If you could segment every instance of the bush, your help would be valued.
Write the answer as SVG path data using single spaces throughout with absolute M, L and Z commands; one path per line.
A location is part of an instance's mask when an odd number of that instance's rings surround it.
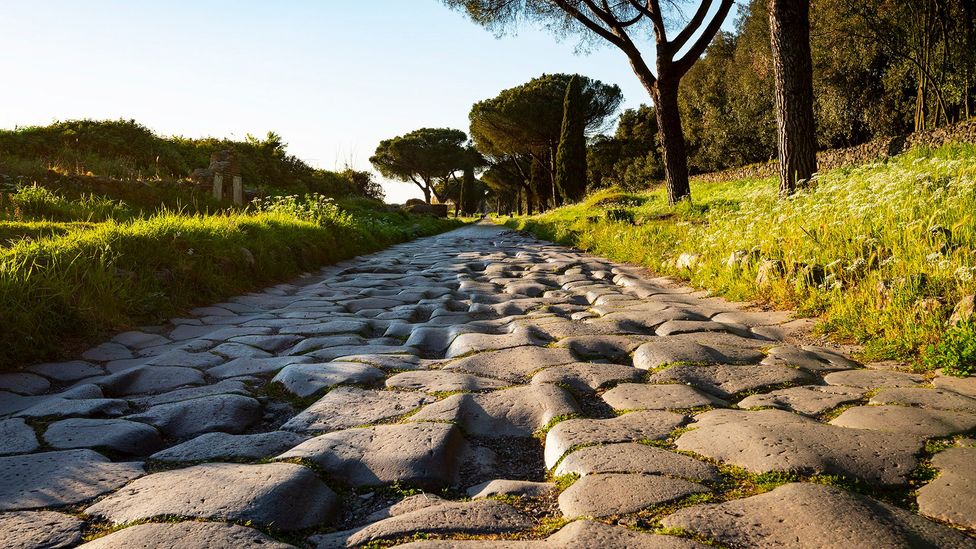
M 962 322 L 948 329 L 938 344 L 928 346 L 923 355 L 923 361 L 927 368 L 933 370 L 940 369 L 948 375 L 966 376 L 976 374 L 976 322 L 970 321 Z

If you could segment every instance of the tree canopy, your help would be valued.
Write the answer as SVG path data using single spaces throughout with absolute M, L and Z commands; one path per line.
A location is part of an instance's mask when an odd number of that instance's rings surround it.
M 442 202 L 447 198 L 441 190 L 446 180 L 472 163 L 475 158 L 467 144 L 468 138 L 463 131 L 446 128 L 422 128 L 403 135 L 381 141 L 370 161 L 383 176 L 401 181 L 412 182 L 420 188 L 427 202 L 431 202 L 431 194 Z

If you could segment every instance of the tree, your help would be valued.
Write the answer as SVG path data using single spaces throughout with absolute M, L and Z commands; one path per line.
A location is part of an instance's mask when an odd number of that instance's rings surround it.
M 809 0 L 770 0 L 769 14 L 772 56 L 774 69 L 780 180 L 780 195 L 791 195 L 795 190 L 798 182 L 810 179 L 816 170 L 816 156 L 817 146 L 813 107 L 813 74 L 810 44 Z
M 560 139 L 556 155 L 555 178 L 557 188 L 561 192 L 564 201 L 578 201 L 585 195 L 587 179 L 586 139 L 584 134 L 585 125 L 579 76 L 573 75 L 567 87 L 563 108 L 563 115 Z
M 426 202 L 430 204 L 432 193 L 441 203 L 445 198 L 438 190 L 438 185 L 443 183 L 456 172 L 464 169 L 465 165 L 470 161 L 469 152 L 465 145 L 467 138 L 466 134 L 459 130 L 444 128 L 422 128 L 404 135 L 381 141 L 370 161 L 385 177 L 413 183 L 422 190 Z
M 673 204 L 690 196 L 686 150 L 678 105 L 678 91 L 680 80 L 701 56 L 729 13 L 735 0 L 702 0 L 687 24 L 670 40 L 660 0 L 630 0 L 612 2 L 605 0 L 568 0 L 443 0 L 448 6 L 465 10 L 474 21 L 486 27 L 501 30 L 522 20 L 532 20 L 542 22 L 558 33 L 582 32 L 584 36 L 601 38 L 624 52 L 638 78 L 653 98 L 660 133 L 669 203 Z M 646 62 L 635 40 L 646 32 L 649 26 L 655 35 L 656 74 Z
M 526 198 L 541 209 L 546 202 L 554 202 L 558 195 L 555 183 L 555 161 L 562 130 L 564 100 L 572 74 L 551 74 L 535 78 L 526 83 L 501 91 L 496 97 L 475 103 L 469 115 L 471 135 L 476 148 L 493 163 L 514 160 L 512 166 L 521 170 L 521 175 L 527 183 Z M 622 100 L 620 89 L 583 76 L 577 76 L 580 86 L 580 103 L 585 134 L 601 131 L 612 114 L 616 112 Z M 534 166 L 538 176 L 531 177 L 529 166 Z
M 643 105 L 636 109 L 627 109 L 621 113 L 614 136 L 598 136 L 592 140 L 588 149 L 588 167 L 591 185 L 598 187 L 618 185 L 633 189 L 645 189 L 651 181 L 663 179 L 663 166 L 658 144 L 658 136 L 656 115 L 653 107 Z

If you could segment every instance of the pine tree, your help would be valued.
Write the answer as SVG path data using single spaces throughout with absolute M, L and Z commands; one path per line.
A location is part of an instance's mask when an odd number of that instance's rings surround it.
M 581 200 L 585 194 L 587 180 L 586 147 L 584 132 L 585 124 L 582 108 L 582 92 L 579 78 L 575 74 L 568 83 L 565 99 L 561 135 L 556 157 L 555 175 L 556 185 L 565 202 L 573 202 Z

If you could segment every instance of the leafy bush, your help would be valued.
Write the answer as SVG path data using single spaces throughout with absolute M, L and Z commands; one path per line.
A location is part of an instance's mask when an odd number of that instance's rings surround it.
M 927 368 L 933 370 L 942 369 L 943 373 L 950 375 L 966 376 L 976 374 L 976 322 L 970 321 L 961 322 L 947 330 L 938 344 L 928 346 L 923 355 L 923 361 Z

